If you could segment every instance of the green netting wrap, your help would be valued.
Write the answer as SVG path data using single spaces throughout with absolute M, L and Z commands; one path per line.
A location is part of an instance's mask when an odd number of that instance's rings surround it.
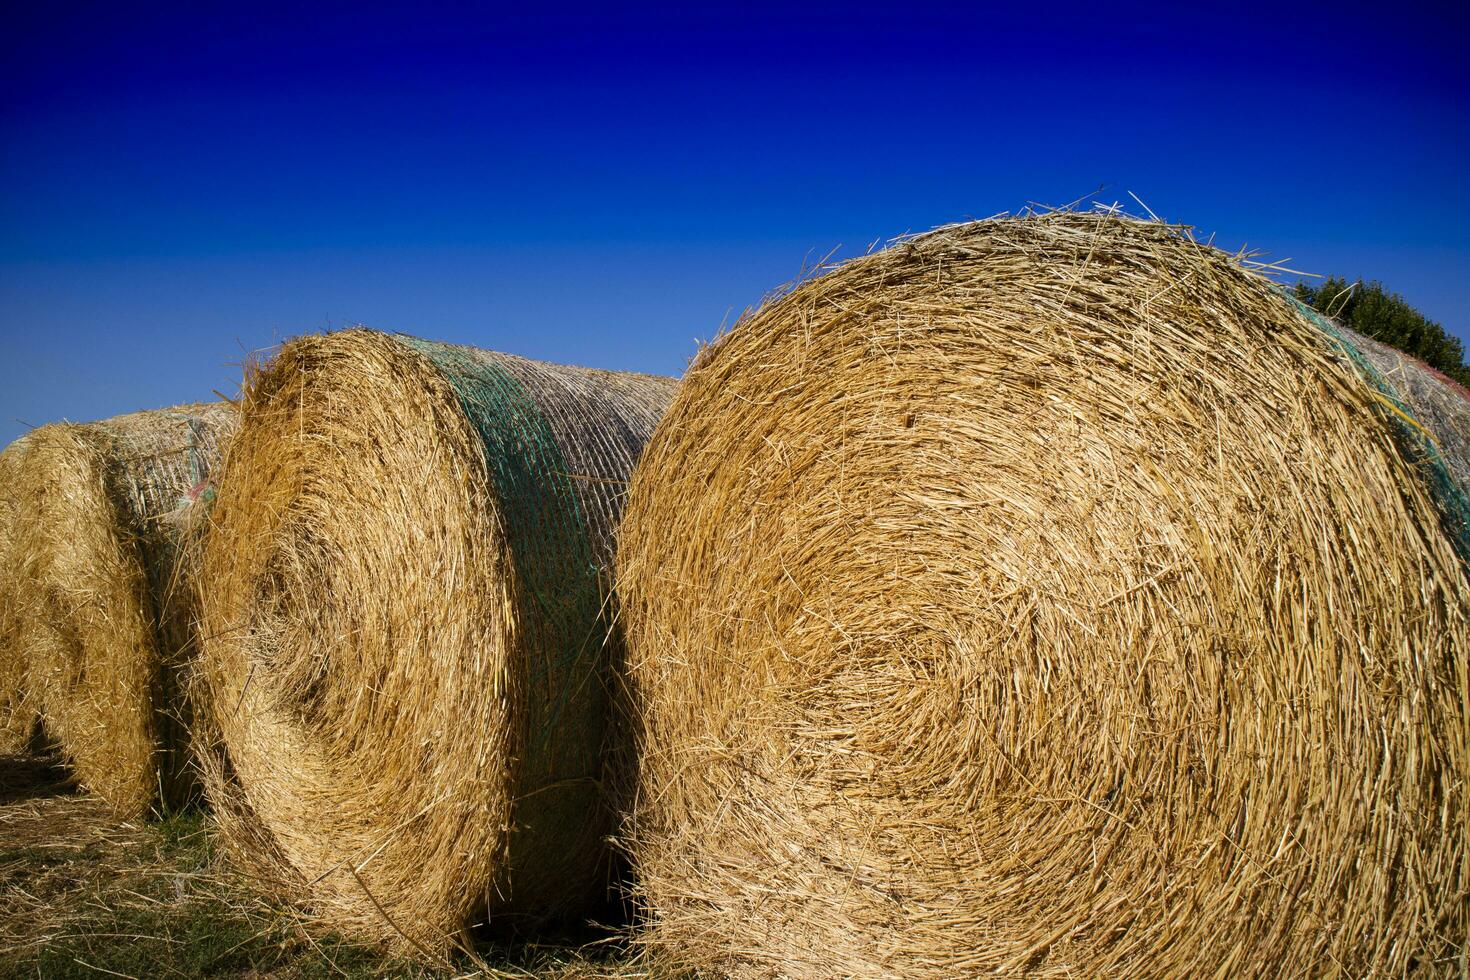
M 605 812 L 603 751 L 608 741 L 610 716 L 607 669 L 609 622 L 602 614 L 612 555 L 607 547 L 599 555 L 592 539 L 596 500 L 583 503 L 577 487 L 606 476 L 602 459 L 608 446 L 597 434 L 608 422 L 606 406 L 588 403 L 593 393 L 576 374 L 508 355 L 399 335 L 398 340 L 425 357 L 453 389 L 483 445 L 485 464 L 514 574 L 511 592 L 516 598 L 513 648 L 522 660 L 516 672 L 524 690 L 518 722 L 519 799 L 535 801 L 517 809 L 509 847 L 509 877 L 522 892 L 533 891 L 544 873 L 565 852 L 568 828 L 589 823 L 591 814 Z
M 594 560 L 587 521 L 575 489 L 567 461 L 542 407 L 517 377 L 509 359 L 491 360 L 486 352 L 399 335 L 398 340 L 427 357 L 456 390 L 466 414 L 483 440 L 486 468 L 492 480 L 519 587 L 533 602 L 538 621 L 530 627 L 538 635 L 536 648 L 546 659 L 526 665 L 531 685 L 549 696 L 545 718 L 530 731 L 532 755 L 545 748 L 576 684 L 586 681 L 586 671 L 577 672 L 575 665 L 594 663 L 607 631 L 601 615 L 600 569 Z M 533 770 L 545 768 L 531 760 Z
M 187 449 L 189 485 L 179 497 L 175 510 L 182 510 L 202 499 L 206 505 L 213 499 L 214 490 L 210 476 L 210 468 L 218 454 L 214 447 L 215 439 L 200 419 L 177 413 L 169 413 L 168 417 L 184 423 L 188 428 L 188 445 Z
M 1455 477 L 1432 428 L 1419 419 L 1405 399 L 1343 328 L 1283 290 L 1284 294 L 1301 313 L 1319 327 L 1337 349 L 1343 353 L 1378 397 L 1381 414 L 1394 433 L 1398 442 L 1424 481 L 1439 509 L 1446 533 L 1451 537 L 1461 558 L 1470 564 L 1470 498 Z

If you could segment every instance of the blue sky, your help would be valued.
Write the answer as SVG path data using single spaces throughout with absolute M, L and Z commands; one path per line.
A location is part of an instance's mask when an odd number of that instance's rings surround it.
M 483 4 L 209 6 L 47 4 L 8 10 L 0 35 L 0 440 L 57 417 L 84 419 L 235 392 L 243 354 L 297 333 L 360 322 L 566 362 L 677 374 L 702 339 L 820 256 L 954 220 L 1100 193 L 1131 204 L 1130 190 L 1163 216 L 1193 224 L 1227 246 L 1254 245 L 1309 271 L 1376 278 L 1470 341 L 1470 77 L 1463 65 L 1470 17 L 1449 5 L 1386 4 L 1362 15 L 1343 8 L 1167 4 L 945 6 L 812 3 L 729 8 L 490 12 Z

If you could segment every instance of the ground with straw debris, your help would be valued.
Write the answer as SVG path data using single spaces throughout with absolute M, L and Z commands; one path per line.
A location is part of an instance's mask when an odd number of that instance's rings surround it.
M 97 799 L 75 792 L 55 756 L 0 756 L 0 976 L 60 978 L 136 977 L 305 978 L 422 978 L 489 975 L 571 978 L 648 976 L 617 960 L 615 952 L 591 952 L 571 946 L 481 950 L 475 959 L 464 958 L 455 970 L 431 970 L 335 939 L 308 933 L 289 913 L 253 896 L 249 884 L 224 867 L 214 853 L 213 829 L 207 817 L 197 811 L 154 823 L 118 823 Z

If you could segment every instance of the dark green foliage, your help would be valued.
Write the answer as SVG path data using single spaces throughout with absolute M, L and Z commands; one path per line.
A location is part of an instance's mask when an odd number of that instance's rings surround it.
M 1462 384 L 1470 384 L 1470 369 L 1464 362 L 1464 349 L 1460 340 L 1410 306 L 1401 296 L 1387 291 L 1381 283 L 1359 281 L 1351 283 L 1340 277 L 1330 277 L 1317 286 L 1298 281 L 1293 290 L 1297 298 L 1345 326 L 1419 359 Z

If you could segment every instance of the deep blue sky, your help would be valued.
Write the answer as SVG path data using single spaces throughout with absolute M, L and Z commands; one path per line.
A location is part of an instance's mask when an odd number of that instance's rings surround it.
M 1375 4 L 1375 12 L 1231 5 L 1003 4 L 993 13 L 912 3 L 870 10 L 853 3 L 743 4 L 733 11 L 537 12 L 425 3 L 398 6 L 242 4 L 209 12 L 151 5 L 10 4 L 0 19 L 0 441 L 57 417 L 88 419 L 236 391 L 242 354 L 297 333 L 360 322 L 572 363 L 678 374 L 700 339 L 834 248 L 858 252 L 879 238 L 1037 203 L 1062 204 L 1095 191 L 1130 204 L 1131 190 L 1162 216 L 1191 223 L 1233 248 L 1247 242 L 1308 271 L 1378 278 L 1462 337 L 1470 339 L 1470 82 L 1465 66 L 1470 20 L 1459 5 Z

